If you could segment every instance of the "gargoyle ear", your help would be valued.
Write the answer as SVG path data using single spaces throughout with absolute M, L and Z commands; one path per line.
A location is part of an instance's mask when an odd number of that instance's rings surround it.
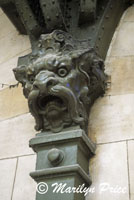
M 85 49 L 84 51 L 82 50 L 73 52 L 72 57 L 73 62 L 75 62 L 76 66 L 83 71 L 87 72 L 89 75 L 89 73 L 91 69 L 92 64 L 93 66 L 94 59 L 93 61 L 94 53 L 92 48 L 90 49 Z
M 21 83 L 24 84 L 26 81 L 26 66 L 25 65 L 22 65 L 18 66 L 19 67 L 13 69 L 14 74 L 16 79 Z
M 84 49 L 86 50 L 82 50 L 74 51 L 72 54 L 72 60 L 74 64 L 75 67 L 86 77 L 88 85 L 90 82 L 90 74 L 91 66 L 93 62 L 92 57 L 93 52 L 92 51 L 94 50 L 90 49 Z
M 73 56 L 73 60 L 75 63 L 75 65 L 79 70 L 80 71 L 87 77 L 89 82 L 90 82 L 90 77 L 96 77 L 97 80 L 101 82 L 103 86 L 105 84 L 103 84 L 106 79 L 106 75 L 105 77 L 103 70 L 104 72 L 104 63 L 103 61 L 94 50 L 95 49 L 87 49 L 89 50 L 74 52 Z

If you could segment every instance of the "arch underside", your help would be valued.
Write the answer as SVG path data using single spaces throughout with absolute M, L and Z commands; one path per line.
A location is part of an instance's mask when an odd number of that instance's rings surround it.
M 39 0 L 0 0 L 0 5 L 4 11 L 19 31 L 20 33 L 29 35 L 33 49 L 35 49 L 37 42 L 39 38 L 42 33 L 49 33 L 56 29 L 66 31 L 70 33 L 74 38 L 81 40 L 90 40 L 90 46 L 94 48 L 100 55 L 104 59 L 106 55 L 109 45 L 116 27 L 124 11 L 132 2 L 131 0 L 125 0 L 127 1 L 119 0 L 118 1 L 112 0 L 94 0 L 96 1 L 86 0 L 87 1 L 80 0 L 76 1 L 72 0 Z

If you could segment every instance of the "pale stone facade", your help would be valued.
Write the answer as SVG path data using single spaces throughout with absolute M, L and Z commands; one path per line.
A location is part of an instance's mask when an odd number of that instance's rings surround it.
M 28 36 L 23 36 L 18 33 L 15 28 L 3 12 L 0 10 L 0 68 L 0 200 L 22 200 L 26 199 L 31 200 L 35 199 L 36 185 L 34 181 L 29 177 L 29 172 L 34 171 L 35 167 L 36 158 L 33 151 L 29 147 L 29 139 L 35 136 L 34 125 L 34 119 L 29 113 L 27 102 L 24 97 L 22 91 L 21 86 L 9 89 L 8 85 L 12 85 L 17 84 L 13 74 L 12 69 L 17 66 L 17 61 L 19 56 L 25 55 L 31 51 L 31 48 Z
M 106 67 L 106 72 L 109 76 L 109 81 L 111 84 L 104 97 L 97 100 L 92 108 L 89 121 L 89 135 L 93 140 L 97 142 L 97 147 L 96 156 L 92 160 L 90 164 L 90 169 L 92 177 L 93 182 L 92 187 L 95 187 L 96 192 L 88 195 L 87 200 L 130 200 L 134 200 L 134 161 L 133 157 L 134 145 L 134 80 L 134 6 L 131 6 L 123 15 L 119 25 L 117 28 L 110 46 L 105 63 Z M 103 188 L 104 184 L 108 187 Z M 106 191 L 101 191 L 104 189 Z
M 109 76 L 109 81 L 111 84 L 104 97 L 97 100 L 92 108 L 89 121 L 89 135 L 97 144 L 96 156 L 90 161 L 90 169 L 93 182 L 92 187 L 96 191 L 87 195 L 87 200 L 134 200 L 134 161 L 133 157 L 134 145 L 134 124 L 133 126 L 134 116 L 133 112 L 134 110 L 134 91 L 133 87 L 134 83 L 134 27 L 134 7 L 130 7 L 124 14 L 111 43 L 105 64 L 106 64 L 106 72 Z M 26 54 L 31 51 L 28 36 L 24 36 L 20 35 L 2 11 L 0 9 L 0 70 L 0 152 L 0 199 L 5 200 L 22 200 L 26 199 L 31 200 L 35 199 L 36 184 L 34 182 L 29 176 L 29 172 L 33 171 L 35 167 L 36 157 L 33 152 L 28 146 L 29 141 L 35 134 L 33 117 L 29 114 L 27 102 L 23 96 L 21 86 L 9 89 L 8 85 L 17 84 L 12 71 L 12 70 L 17 64 L 18 57 Z M 106 182 L 111 187 L 115 189 L 111 191 L 108 187 L 105 191 L 101 191 L 101 186 Z M 125 190 L 120 192 L 118 189 L 119 187 Z

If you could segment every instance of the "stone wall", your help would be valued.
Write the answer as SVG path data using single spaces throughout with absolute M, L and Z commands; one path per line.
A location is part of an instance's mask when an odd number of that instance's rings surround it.
M 109 76 L 109 81 L 111 84 L 104 97 L 97 100 L 92 108 L 90 117 L 89 122 L 89 135 L 93 140 L 97 142 L 97 147 L 96 156 L 92 160 L 90 164 L 90 169 L 93 181 L 92 188 L 95 188 L 95 192 L 88 195 L 87 200 L 134 200 L 134 161 L 133 157 L 134 147 L 134 6 L 128 9 L 123 15 L 119 25 L 117 28 L 110 46 L 108 54 L 105 62 L 106 68 L 106 72 Z M 127 189 L 125 190 L 120 191 L 120 189 Z
M 31 48 L 28 36 L 23 36 L 19 34 L 4 13 L 0 9 L 0 200 L 22 200 L 26 199 L 31 200 L 35 199 L 36 184 L 34 182 L 29 176 L 29 172 L 35 170 L 35 162 L 36 158 L 33 152 L 29 147 L 29 139 L 35 136 L 34 125 L 34 121 L 28 110 L 27 102 L 23 96 L 21 87 L 15 87 L 10 89 L 8 85 L 12 85 L 17 84 L 13 74 L 12 69 L 17 66 L 17 61 L 19 56 L 25 55 L 31 51 Z
M 93 140 L 97 142 L 97 147 L 96 156 L 91 160 L 90 167 L 93 183 L 91 188 L 95 188 L 95 192 L 91 193 L 87 196 L 87 200 L 134 200 L 134 162 L 133 158 L 134 144 L 134 124 L 133 126 L 134 117 L 133 113 L 134 107 L 134 91 L 133 87 L 134 81 L 134 74 L 133 70 L 134 66 L 134 39 L 133 35 L 134 31 L 134 7 L 130 7 L 124 14 L 113 38 L 106 60 L 106 72 L 109 76 L 109 81 L 111 84 L 104 97 L 98 99 L 92 108 L 89 123 L 89 135 Z M 26 54 L 31 51 L 28 37 L 19 34 L 2 11 L 0 9 L 0 65 L 1 69 L 0 74 L 0 199 L 5 200 L 22 200 L 26 199 L 31 200 L 35 199 L 36 184 L 34 182 L 29 176 L 29 172 L 34 171 L 36 157 L 33 152 L 28 146 L 29 140 L 35 135 L 34 126 L 34 119 L 29 113 L 26 100 L 23 96 L 21 86 L 9 89 L 9 85 L 14 85 L 16 82 L 12 70 L 17 64 L 18 57 Z M 114 189 L 117 187 L 126 188 L 125 193 L 121 192 L 117 194 L 118 190 L 110 190 L 108 187 L 105 192 L 100 190 L 100 185 L 106 183 Z

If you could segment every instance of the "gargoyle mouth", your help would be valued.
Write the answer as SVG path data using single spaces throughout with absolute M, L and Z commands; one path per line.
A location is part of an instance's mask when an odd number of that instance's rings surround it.
M 40 112 L 39 110 L 40 114 L 46 114 L 46 113 L 51 111 L 54 110 L 60 110 L 58 111 L 62 110 L 62 111 L 66 109 L 66 108 L 65 104 L 63 100 L 57 96 L 51 95 L 47 95 L 49 96 L 39 97 L 37 99 L 37 107 L 38 105 Z
M 71 123 L 70 117 L 69 119 L 67 112 L 68 113 L 67 107 L 62 99 L 58 97 L 53 95 L 49 95 L 49 96 L 40 97 L 40 95 L 37 99 L 36 103 L 39 109 L 39 114 L 42 115 L 43 119 L 43 121 L 45 128 L 49 130 L 51 126 L 51 130 L 54 132 L 58 132 L 61 131 L 66 124 Z
M 84 119 L 82 115 L 81 117 L 78 108 L 78 100 L 72 91 L 72 90 L 66 87 L 60 85 L 56 85 L 50 89 L 48 93 L 48 95 L 43 95 L 42 97 L 39 90 L 32 90 L 29 95 L 28 99 L 29 107 L 31 112 L 35 118 L 36 122 L 36 130 L 47 130 L 51 129 L 54 132 L 58 132 L 58 131 L 63 129 L 63 127 L 68 126 L 72 123 L 78 124 L 82 124 L 83 126 L 83 121 Z

